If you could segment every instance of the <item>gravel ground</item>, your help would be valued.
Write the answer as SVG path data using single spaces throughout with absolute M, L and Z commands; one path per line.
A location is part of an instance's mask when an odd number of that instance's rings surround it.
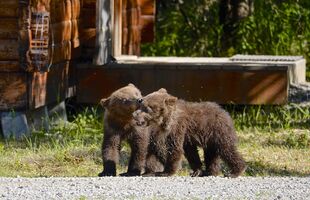
M 293 177 L 241 177 L 234 179 L 218 177 L 190 178 L 192 177 L 170 177 L 166 178 L 152 177 L 105 177 L 101 178 L 0 178 L 0 199 L 29 199 L 33 200 L 40 199 L 291 199 L 310 200 L 310 177 L 303 178 Z

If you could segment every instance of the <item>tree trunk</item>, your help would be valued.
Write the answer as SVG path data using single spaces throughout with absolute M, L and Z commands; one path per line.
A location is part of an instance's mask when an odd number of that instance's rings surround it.
M 227 50 L 235 45 L 236 41 L 236 39 L 234 36 L 239 22 L 243 19 L 251 15 L 253 11 L 254 7 L 253 6 L 253 0 L 220 0 L 220 11 L 219 16 L 220 22 L 223 26 L 222 45 L 222 50 L 226 51 Z

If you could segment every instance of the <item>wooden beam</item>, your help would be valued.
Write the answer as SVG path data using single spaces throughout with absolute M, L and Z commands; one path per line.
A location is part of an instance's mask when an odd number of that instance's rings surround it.
M 18 17 L 19 23 L 18 21 L 19 27 L 19 59 L 21 68 L 25 70 L 29 71 L 33 70 L 33 66 L 31 65 L 31 61 L 29 53 L 30 48 L 31 32 L 30 28 L 31 24 L 30 20 L 31 20 L 30 0 L 25 0 L 23 1 L 19 1 L 19 19 Z
M 1 18 L 0 21 L 0 39 L 18 39 L 18 19 L 16 18 Z
M 121 55 L 122 53 L 122 5 L 122 0 L 115 0 L 112 12 L 113 16 L 113 30 L 112 34 L 113 56 L 116 57 Z
M 0 18 L 5 17 L 18 17 L 19 15 L 19 1 L 17 0 L 12 0 L 6 1 L 2 0 L 1 2 L 0 0 Z M 2 20 L 4 19 L 0 19 L 0 21 Z
M 21 69 L 19 61 L 0 61 L 0 72 L 18 72 L 22 71 L 22 67 Z
M 283 67 L 275 66 L 258 68 L 254 66 L 237 66 L 233 64 L 229 66 L 217 64 L 217 65 L 207 63 L 198 65 L 194 63 L 123 63 L 112 63 L 104 67 L 92 67 L 88 64 L 84 66 L 80 65 L 77 70 L 77 101 L 80 103 L 98 104 L 101 98 L 106 97 L 115 90 L 129 83 L 135 84 L 142 92 L 142 94 L 146 94 L 163 87 L 167 89 L 170 93 L 183 99 L 190 101 L 212 101 L 224 104 L 228 103 L 257 105 L 258 104 L 286 104 L 288 100 L 288 76 L 287 67 Z
M 19 45 L 20 47 L 18 40 L 0 40 L 0 60 L 2 61 L 15 60 L 19 60 Z

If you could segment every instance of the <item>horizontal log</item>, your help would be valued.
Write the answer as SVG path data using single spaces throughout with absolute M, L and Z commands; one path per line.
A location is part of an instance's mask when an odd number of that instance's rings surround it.
M 4 61 L 11 60 L 19 60 L 19 44 L 17 40 L 0 40 L 0 60 Z
M 148 26 L 148 24 L 154 24 L 155 18 L 153 15 L 141 15 L 140 20 L 140 24 L 142 28 L 142 29 L 146 26 Z
M 71 1 L 69 0 L 54 0 L 52 1 L 51 2 L 51 19 L 52 23 L 58 22 L 67 21 L 71 20 L 72 16 L 72 8 Z
M 8 5 L 13 5 L 18 7 L 19 5 L 19 0 L 8 0 L 6 1 L 0 1 L 0 6 L 2 7 Z
M 19 16 L 19 8 L 14 6 L 8 6 L 6 7 L 0 7 L 0 20 L 2 20 L 2 18 L 10 17 L 11 18 L 15 18 Z
M 1 2 L 0 0 L 0 18 L 5 17 L 18 17 L 19 15 L 19 4 L 18 0 L 12 0 L 6 1 L 2 0 Z M 2 20 L 1 18 L 0 21 Z
M 71 0 L 72 7 L 72 11 L 71 18 L 74 19 L 78 19 L 80 18 L 81 6 L 82 0 Z
M 25 73 L 12 73 L 2 72 L 0 75 L 0 110 L 24 109 L 27 107 L 27 74 Z
M 85 29 L 82 29 L 80 32 L 80 37 L 81 45 L 84 47 L 88 47 L 93 48 L 95 46 L 96 34 L 96 29 L 94 28 L 89 28 Z
M 0 61 L 0 73 L 3 72 L 18 72 L 22 71 L 22 69 L 20 65 L 19 61 Z
M 49 39 L 50 43 L 62 43 L 60 42 L 71 40 L 72 24 L 73 23 L 69 20 L 70 21 L 65 21 L 52 24 L 51 27 L 49 35 Z
M 140 0 L 141 12 L 142 15 L 155 15 L 155 0 Z
M 42 73 L 38 72 L 33 73 L 30 78 L 31 79 L 31 83 L 29 95 L 29 100 L 30 108 L 32 109 L 58 102 L 62 101 L 65 99 L 68 87 L 68 76 L 69 62 L 63 62 L 65 63 L 53 64 L 51 67 L 49 72 Z
M 18 29 L 19 31 L 18 23 L 18 19 L 16 18 L 1 18 L 0 21 L 0 39 L 18 39 Z
M 79 37 L 82 42 L 83 44 L 83 42 L 96 37 L 96 28 L 84 28 L 80 30 L 80 37 Z

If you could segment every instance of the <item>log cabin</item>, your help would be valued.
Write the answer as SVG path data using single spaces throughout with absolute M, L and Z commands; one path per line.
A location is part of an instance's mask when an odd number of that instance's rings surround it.
M 297 56 L 286 57 L 258 56 L 247 56 L 237 55 L 230 58 L 148 57 L 140 57 L 140 44 L 154 41 L 155 30 L 156 0 L 5 0 L 0 0 L 0 113 L 1 127 L 4 137 L 19 137 L 30 134 L 31 130 L 46 127 L 56 118 L 66 119 L 65 106 L 64 102 L 67 98 L 76 97 L 78 103 L 87 104 L 97 104 L 100 99 L 108 95 L 114 90 L 131 82 L 138 86 L 144 95 L 164 86 L 171 93 L 184 99 L 197 101 L 204 100 L 215 101 L 219 103 L 252 104 L 284 104 L 288 102 L 288 89 L 290 83 L 300 83 L 305 82 L 305 59 Z

